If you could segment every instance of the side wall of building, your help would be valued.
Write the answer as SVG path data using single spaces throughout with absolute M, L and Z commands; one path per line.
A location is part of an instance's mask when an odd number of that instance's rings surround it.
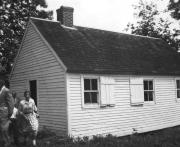
M 23 99 L 23 92 L 29 88 L 29 80 L 37 80 L 37 87 L 38 105 L 38 109 L 40 116 L 40 127 L 44 126 L 58 131 L 62 133 L 66 133 L 67 131 L 67 103 L 66 101 L 65 74 L 64 70 L 51 51 L 37 32 L 33 25 L 30 23 L 27 29 L 27 32 L 22 45 L 22 48 L 17 59 L 10 81 L 10 87 L 12 91 L 16 91 L 19 97 Z
M 83 108 L 82 101 L 82 92 L 81 75 L 77 74 L 69 74 L 67 80 L 68 86 L 68 90 L 69 112 L 70 134 L 74 136 L 89 136 L 99 134 L 111 134 L 121 136 L 131 134 L 134 132 L 140 132 L 138 133 L 149 131 L 180 125 L 180 101 L 177 101 L 176 96 L 176 90 L 175 77 L 161 77 L 163 76 L 155 77 L 143 77 L 143 79 L 154 79 L 155 99 L 155 103 L 144 103 L 143 105 L 135 106 L 131 106 L 130 95 L 130 76 L 111 76 L 115 80 L 114 89 L 114 95 L 115 105 L 114 107 L 96 108 Z

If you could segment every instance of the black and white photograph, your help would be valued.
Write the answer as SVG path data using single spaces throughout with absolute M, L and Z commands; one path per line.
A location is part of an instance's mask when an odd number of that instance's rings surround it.
M 0 147 L 180 147 L 180 0 L 0 0 Z

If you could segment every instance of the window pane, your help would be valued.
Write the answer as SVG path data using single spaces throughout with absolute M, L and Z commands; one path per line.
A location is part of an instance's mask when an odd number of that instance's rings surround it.
M 177 88 L 178 90 L 180 87 L 180 80 L 176 80 Z
M 92 90 L 97 90 L 97 79 L 91 79 L 92 85 Z
M 144 90 L 148 90 L 148 81 L 144 81 Z
M 90 79 L 84 79 L 84 90 L 90 90 Z
M 153 81 L 149 81 L 149 90 L 153 90 Z
M 91 92 L 91 95 L 92 103 L 98 103 L 98 101 L 96 100 L 98 100 L 97 96 L 98 98 L 98 93 L 96 92 Z
M 146 91 L 144 91 L 144 101 L 148 101 L 148 92 Z
M 153 91 L 149 91 L 148 93 L 149 97 L 149 101 L 153 101 Z
M 91 103 L 91 100 L 90 95 L 92 93 L 89 92 L 84 92 L 84 103 Z
M 180 90 L 177 90 L 177 98 L 180 98 Z

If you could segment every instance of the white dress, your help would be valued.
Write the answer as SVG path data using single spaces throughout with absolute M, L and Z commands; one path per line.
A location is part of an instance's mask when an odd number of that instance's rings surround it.
M 22 112 L 23 112 L 24 116 L 26 121 L 23 122 L 27 124 L 23 124 L 24 126 L 24 132 L 30 132 L 34 134 L 32 135 L 37 135 L 37 133 L 39 125 L 36 113 L 34 112 L 37 112 L 37 108 L 33 99 L 31 98 L 30 97 L 29 101 L 23 100 L 20 102 L 19 107 L 19 111 Z

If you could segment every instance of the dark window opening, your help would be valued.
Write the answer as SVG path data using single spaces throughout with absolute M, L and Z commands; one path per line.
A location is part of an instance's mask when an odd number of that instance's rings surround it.
M 176 88 L 177 94 L 177 98 L 180 98 L 180 80 L 176 80 Z
M 153 80 L 144 80 L 144 101 L 153 101 L 154 99 L 154 91 L 153 84 Z
M 30 90 L 31 98 L 34 99 L 34 100 L 37 107 L 37 81 L 35 80 L 31 80 L 33 81 L 29 81 Z
M 84 79 L 84 103 L 87 104 L 97 104 L 98 102 L 98 80 L 96 79 Z

